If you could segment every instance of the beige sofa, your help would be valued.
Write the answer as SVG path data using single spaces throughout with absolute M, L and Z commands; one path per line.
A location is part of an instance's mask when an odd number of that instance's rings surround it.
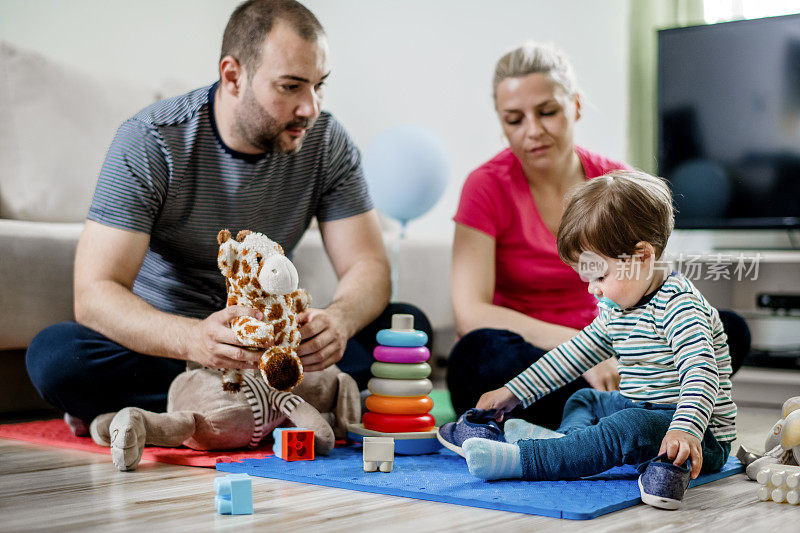
M 31 386 L 24 368 L 24 350 L 35 334 L 48 325 L 73 318 L 72 283 L 74 252 L 102 160 L 119 123 L 145 105 L 161 96 L 156 90 L 98 80 L 8 43 L 0 42 L 0 251 L 0 412 L 19 411 L 46 407 Z M 407 238 L 400 245 L 398 299 L 420 305 L 429 315 L 436 331 L 436 352 L 445 355 L 454 338 L 448 279 L 450 258 L 450 243 Z M 318 233 L 310 231 L 294 254 L 302 285 L 308 288 L 318 306 L 331 301 L 336 279 L 326 258 Z M 391 245 L 392 235 L 387 235 L 387 250 Z

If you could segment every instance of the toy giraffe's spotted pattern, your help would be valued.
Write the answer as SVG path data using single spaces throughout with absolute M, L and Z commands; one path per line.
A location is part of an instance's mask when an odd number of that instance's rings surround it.
M 218 235 L 219 250 L 218 265 L 226 280 L 228 307 L 236 305 L 257 309 L 263 313 L 264 321 L 248 316 L 237 316 L 231 322 L 231 328 L 244 346 L 257 348 L 266 343 L 274 343 L 263 353 L 259 367 L 268 385 L 278 390 L 288 391 L 298 384 L 303 376 L 302 366 L 296 352 L 301 340 L 297 315 L 309 308 L 310 298 L 306 291 L 297 287 L 297 275 L 291 262 L 285 257 L 282 247 L 261 233 L 240 230 L 235 241 L 228 230 L 222 230 Z M 238 370 L 224 370 L 223 375 L 223 386 L 226 390 L 238 391 L 241 383 L 241 376 Z

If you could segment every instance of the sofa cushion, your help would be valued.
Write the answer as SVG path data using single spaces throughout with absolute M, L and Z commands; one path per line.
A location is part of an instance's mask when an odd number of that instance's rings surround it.
M 83 223 L 47 223 L 0 219 L 0 249 L 4 250 L 0 258 L 0 300 L 3 308 L 0 314 L 0 350 L 25 348 L 34 336 L 45 327 L 61 321 L 73 319 L 73 265 L 76 246 L 83 227 Z
M 103 158 L 117 128 L 124 120 L 155 99 L 155 91 L 115 82 L 99 81 L 77 70 L 56 63 L 34 52 L 0 41 L 0 218 L 49 222 L 79 222 L 85 218 Z

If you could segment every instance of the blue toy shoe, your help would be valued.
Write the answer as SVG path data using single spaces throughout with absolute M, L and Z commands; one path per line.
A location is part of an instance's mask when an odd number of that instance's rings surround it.
M 672 510 L 679 508 L 684 494 L 690 482 L 690 461 L 686 462 L 684 466 L 675 466 L 665 453 L 638 467 L 643 472 L 638 479 L 641 498 L 644 503 L 657 508 Z
M 437 432 L 437 439 L 447 448 L 464 457 L 461 446 L 465 440 L 474 437 L 482 438 L 496 441 L 505 442 L 502 431 L 494 418 L 495 410 L 481 410 L 473 408 L 467 411 L 455 422 L 450 422 L 442 425 Z

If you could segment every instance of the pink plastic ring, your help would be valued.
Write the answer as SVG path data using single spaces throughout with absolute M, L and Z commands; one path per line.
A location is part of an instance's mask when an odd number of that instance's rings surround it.
M 414 347 L 393 347 L 379 345 L 375 347 L 373 354 L 375 359 L 382 362 L 391 363 L 419 363 L 427 361 L 430 357 L 429 351 L 426 346 Z

